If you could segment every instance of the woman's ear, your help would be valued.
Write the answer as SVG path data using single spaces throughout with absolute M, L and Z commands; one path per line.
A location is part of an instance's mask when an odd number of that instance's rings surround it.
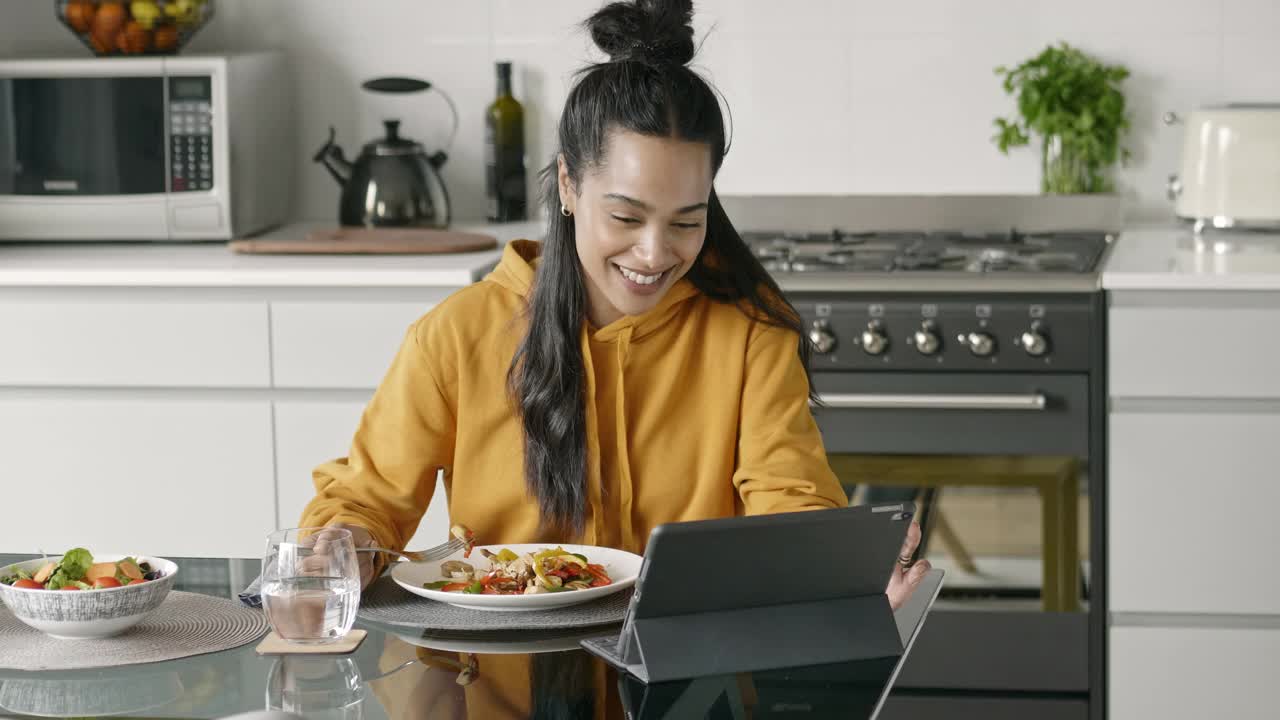
M 560 202 L 562 206 L 566 208 L 571 212 L 574 210 L 574 204 L 575 194 L 573 190 L 572 184 L 567 165 L 562 154 L 557 154 L 557 180 Z

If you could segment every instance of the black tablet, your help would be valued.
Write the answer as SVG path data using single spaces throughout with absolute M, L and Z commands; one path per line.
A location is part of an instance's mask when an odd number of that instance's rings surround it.
M 904 649 L 884 592 L 915 510 L 911 503 L 891 504 L 665 524 L 653 529 L 622 631 L 617 640 L 583 643 L 591 651 L 649 682 L 874 657 L 898 657 Z

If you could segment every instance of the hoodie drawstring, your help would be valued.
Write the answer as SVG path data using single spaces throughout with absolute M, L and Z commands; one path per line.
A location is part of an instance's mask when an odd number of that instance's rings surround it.
M 615 438 L 617 446 L 619 481 L 620 536 L 624 549 L 639 553 L 641 549 L 633 548 L 632 523 L 633 488 L 629 461 L 625 399 L 626 395 L 624 377 L 626 361 L 630 348 L 633 328 L 629 326 L 621 330 L 616 350 L 617 370 L 615 413 Z

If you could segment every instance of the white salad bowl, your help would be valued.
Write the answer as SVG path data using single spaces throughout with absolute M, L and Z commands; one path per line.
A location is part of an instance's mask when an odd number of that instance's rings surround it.
M 113 588 L 73 591 L 18 588 L 0 583 L 0 598 L 12 613 L 25 624 L 57 639 L 91 639 L 107 637 L 121 633 L 139 622 L 161 604 L 173 586 L 178 566 L 171 561 L 156 557 L 105 554 L 93 556 L 94 562 L 117 562 L 129 556 L 161 573 L 161 577 L 144 583 Z M 60 557 L 33 559 L 0 568 L 0 576 L 13 575 L 18 569 L 33 574 L 49 561 L 58 562 Z

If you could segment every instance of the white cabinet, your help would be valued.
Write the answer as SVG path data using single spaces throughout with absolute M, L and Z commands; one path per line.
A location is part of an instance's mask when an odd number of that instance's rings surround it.
M 1109 315 L 1109 381 L 1113 397 L 1238 398 L 1280 397 L 1280 373 L 1276 372 L 1280 357 L 1280 302 L 1280 294 L 1273 297 L 1246 294 L 1211 307 L 1187 306 L 1185 298 L 1164 306 L 1116 300 Z
M 1119 412 L 1110 416 L 1109 603 L 1111 612 L 1246 614 L 1280 614 L 1280 575 L 1258 565 L 1280 541 L 1273 519 L 1280 502 L 1280 414 L 1217 411 L 1185 412 Z
M 352 401 L 298 401 L 278 401 L 274 407 L 279 511 L 278 523 L 281 528 L 296 526 L 306 505 L 314 495 L 312 472 L 316 466 L 328 460 L 346 456 L 365 403 Z M 448 506 L 443 485 L 438 484 L 430 505 L 408 547 L 412 549 L 423 549 L 447 539 L 449 523 Z
M 1234 720 L 1270 720 L 1277 716 L 1275 685 L 1280 658 L 1280 629 L 1163 627 L 1113 627 L 1110 634 L 1109 693 L 1109 720 L 1202 720 L 1206 718 L 1230 718 Z
M 1108 331 L 1109 404 L 1107 504 L 1109 630 L 1108 635 L 1108 718 L 1275 718 L 1273 680 L 1280 665 L 1280 579 L 1267 564 L 1277 541 L 1273 510 L 1280 505 L 1280 373 L 1275 372 L 1280 352 L 1280 293 L 1223 291 L 1155 290 L 1111 292 Z
M 153 299 L 7 299 L 0 303 L 0 338 L 4 339 L 0 357 L 0 385 L 34 386 L 247 387 L 265 388 L 270 384 L 267 307 L 265 302 L 205 301 L 182 301 L 167 295 Z
M 434 306 L 436 293 L 426 293 L 422 302 L 273 302 L 271 306 L 273 376 L 276 386 L 288 388 L 374 388 L 380 382 L 411 325 Z
M 265 537 L 275 526 L 270 410 L 268 402 L 245 400 L 85 397 L 0 397 L 0 437 L 4 444 L 5 519 L 0 534 L 0 553 L 58 553 L 82 544 L 91 551 L 170 556 L 260 556 Z

